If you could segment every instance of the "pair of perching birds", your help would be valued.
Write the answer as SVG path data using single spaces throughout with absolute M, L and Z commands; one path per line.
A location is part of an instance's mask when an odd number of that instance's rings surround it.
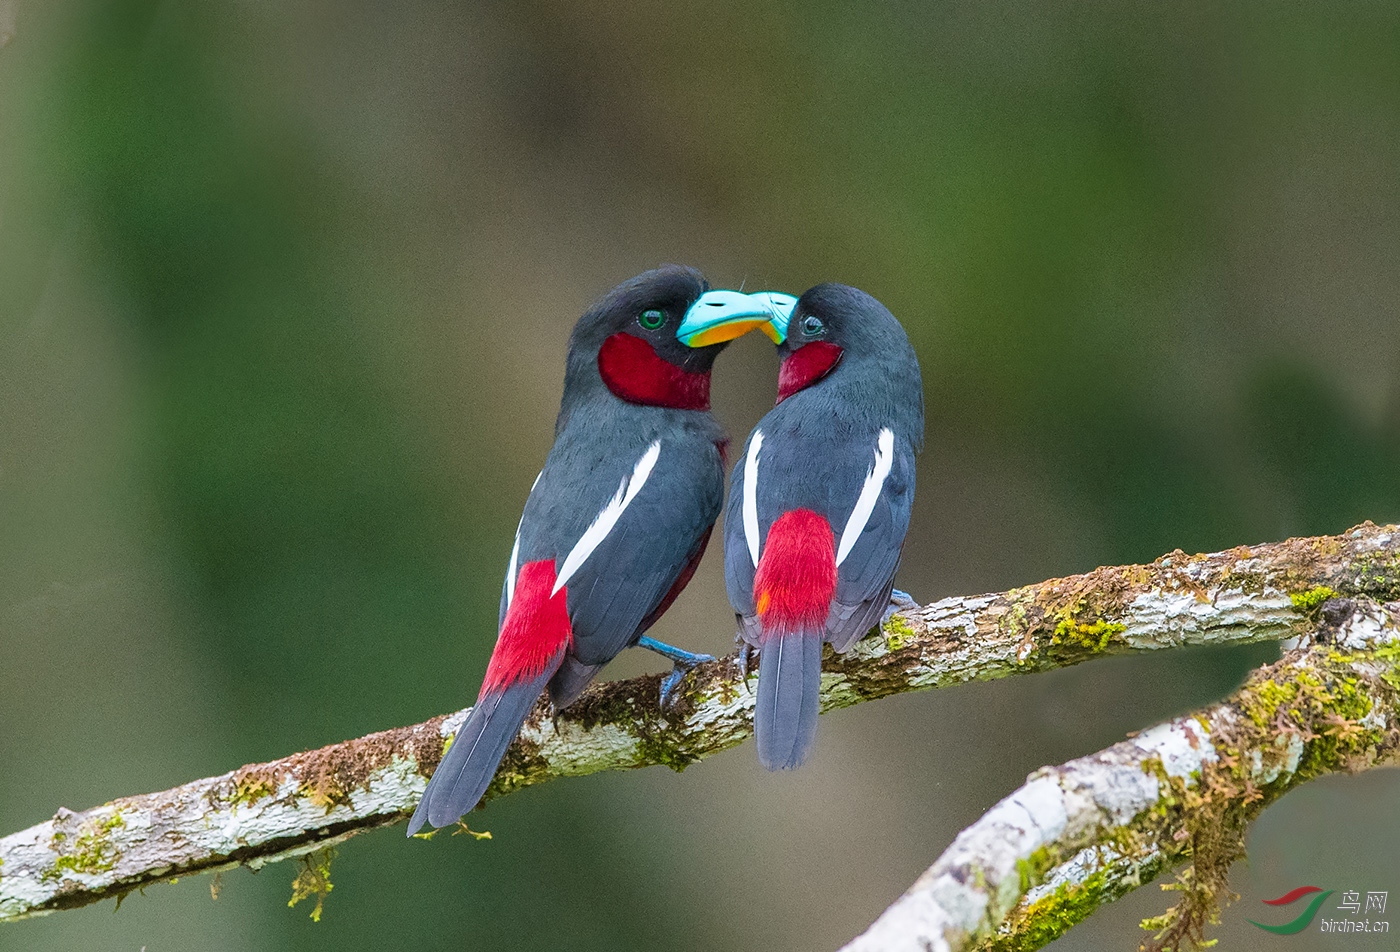
M 671 265 L 640 275 L 610 291 L 579 320 L 571 338 L 555 442 L 527 500 L 511 553 L 500 608 L 499 635 L 477 700 L 431 779 L 407 831 L 452 824 L 478 803 L 522 723 L 546 686 L 557 711 L 575 700 L 603 665 L 629 646 L 648 647 L 677 664 L 661 695 L 697 660 L 708 660 L 644 636 L 691 579 L 723 504 L 726 435 L 709 411 L 710 369 L 726 342 L 759 328 L 776 342 L 781 362 L 777 403 L 752 432 L 733 473 L 725 530 L 725 577 L 743 639 L 760 653 L 754 727 L 760 761 L 769 769 L 795 768 L 803 761 L 816 735 L 823 642 L 842 652 L 880 621 L 889 604 L 915 492 L 915 457 L 924 439 L 922 384 L 914 351 L 895 317 L 870 295 L 842 284 L 820 284 L 796 299 L 784 294 L 710 290 L 699 271 Z

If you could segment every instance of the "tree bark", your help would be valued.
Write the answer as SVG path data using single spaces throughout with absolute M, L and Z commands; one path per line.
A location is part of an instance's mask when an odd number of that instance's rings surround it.
M 1316 634 L 1321 606 L 1336 595 L 1378 603 L 1400 598 L 1400 529 L 1366 524 L 1339 536 L 1296 539 L 1192 557 L 1176 550 L 1150 564 L 1107 568 L 996 594 L 950 598 L 892 616 L 845 655 L 824 660 L 823 711 L 898 693 L 1067 666 L 1101 656 L 1202 644 L 1280 640 Z M 462 712 L 237 770 L 158 793 L 126 797 L 78 814 L 61 808 L 53 819 L 0 839 L 0 922 L 89 904 L 169 878 L 245 865 L 254 867 L 323 849 L 364 830 L 398 822 L 411 813 L 449 738 L 467 713 Z M 558 777 L 659 764 L 678 769 L 740 743 L 751 734 L 754 678 L 742 676 L 737 655 L 697 667 L 678 690 L 671 711 L 657 706 L 658 675 L 596 685 L 571 707 L 553 717 L 542 702 L 528 719 L 487 793 L 488 799 Z M 1030 856 L 1025 888 L 984 902 L 984 927 L 962 929 L 971 941 L 983 941 L 998 925 L 986 917 L 1016 912 L 1040 880 L 1058 890 L 1057 869 L 1074 867 L 1074 855 Z M 998 849 L 998 857 L 1033 841 L 1022 838 Z M 862 949 L 888 933 L 877 922 Z M 1054 845 L 1043 836 L 1031 852 Z M 1182 854 L 1163 854 L 1162 865 Z M 1365 618 L 1384 614 L 1367 607 Z M 1090 828 L 1077 823 L 1075 837 Z
M 1243 857 L 1246 828 L 1268 804 L 1302 782 L 1333 772 L 1355 772 L 1400 762 L 1400 601 L 1384 607 L 1369 599 L 1332 598 L 1318 606 L 1317 627 L 1275 664 L 1259 669 L 1226 701 L 1157 726 L 1095 754 L 1041 770 L 962 833 L 905 894 L 843 952 L 947 952 L 1038 949 L 1105 904 L 1150 881 L 1164 868 L 1190 862 L 1175 884 L 1182 900 L 1156 922 L 1144 948 L 1172 950 L 1197 946 L 1229 897 L 1227 874 L 1232 863 Z

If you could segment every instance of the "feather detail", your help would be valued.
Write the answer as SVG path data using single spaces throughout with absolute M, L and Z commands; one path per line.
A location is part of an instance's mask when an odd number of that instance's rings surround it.
M 506 596 L 507 609 L 513 603 L 515 591 L 520 542 L 520 525 L 518 525 L 508 567 L 508 572 L 506 582 L 507 598 Z
M 836 556 L 836 565 L 840 566 L 852 550 L 866 526 L 893 465 L 894 453 L 894 437 L 890 428 L 883 428 L 878 436 L 874 463 L 866 478 L 855 506 L 842 532 Z
M 692 372 L 671 363 L 658 355 L 649 342 L 625 332 L 619 332 L 605 340 L 599 352 L 597 366 L 604 383 L 615 396 L 630 403 L 686 410 L 708 411 L 710 406 L 710 372 Z
M 840 361 L 844 352 L 840 346 L 824 341 L 813 341 L 792 352 L 783 362 L 780 368 L 777 400 L 779 404 L 796 393 L 820 381 L 832 372 Z
M 546 596 L 554 580 L 554 566 L 552 560 L 545 559 L 527 563 L 520 570 L 519 599 L 508 609 L 489 662 L 481 690 L 483 695 L 503 690 L 514 684 L 535 679 L 546 672 L 551 675 L 559 665 L 562 654 L 572 642 L 572 629 L 567 607 L 567 589 L 560 593 L 558 586 Z
M 830 609 L 838 578 L 834 555 L 834 538 L 830 525 L 824 517 L 810 509 L 797 509 L 785 513 L 773 523 L 754 581 L 757 613 L 762 621 L 764 638 L 774 631 L 807 631 L 822 634 Z
M 616 525 L 621 516 L 647 482 L 659 457 L 661 444 L 659 440 L 653 442 L 636 464 L 630 477 L 624 477 L 615 495 L 599 513 L 567 555 L 554 586 L 551 595 L 558 592 L 596 549 Z
M 751 438 L 744 466 L 743 509 L 743 525 L 745 537 L 753 565 L 757 568 L 760 560 L 760 544 L 757 508 L 757 491 L 759 456 L 763 441 L 762 430 L 755 429 Z
M 507 609 L 513 601 L 515 592 L 520 543 L 520 535 L 523 525 L 524 517 L 523 513 L 518 524 L 510 559 L 506 581 Z M 531 494 L 537 486 L 544 471 L 540 471 L 532 484 Z
M 761 622 L 759 683 L 755 705 L 755 730 L 760 761 L 767 769 L 789 769 L 802 764 L 814 740 L 820 700 L 821 659 L 824 630 L 837 583 L 834 536 L 827 519 L 810 509 L 797 509 L 785 513 L 772 524 L 754 583 L 758 616 Z

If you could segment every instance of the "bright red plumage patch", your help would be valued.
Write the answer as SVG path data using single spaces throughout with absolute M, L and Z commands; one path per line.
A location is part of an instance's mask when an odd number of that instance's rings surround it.
M 639 404 L 690 410 L 708 410 L 710 406 L 710 373 L 690 372 L 661 358 L 646 340 L 621 331 L 609 337 L 600 348 L 598 359 L 599 373 L 611 392 L 623 400 Z
M 572 630 L 567 608 L 567 585 L 551 598 L 550 594 L 556 579 L 554 560 L 541 560 L 525 564 L 519 571 L 513 599 L 508 609 L 482 685 L 481 694 L 502 690 L 516 682 L 540 675 L 572 643 Z
M 756 572 L 754 587 L 758 613 L 765 636 L 770 632 L 822 631 L 834 595 L 837 579 L 834 534 L 828 521 L 818 513 L 807 509 L 798 509 L 784 513 L 771 525 Z
M 792 352 L 783 362 L 780 369 L 777 404 L 826 376 L 833 370 L 841 358 L 843 351 L 839 346 L 823 341 L 813 341 Z

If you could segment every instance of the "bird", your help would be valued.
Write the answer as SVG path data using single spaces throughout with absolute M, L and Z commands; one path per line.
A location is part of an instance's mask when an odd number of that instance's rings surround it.
M 498 636 L 475 703 L 434 772 L 407 828 L 411 837 L 427 823 L 439 828 L 456 822 L 480 801 L 509 745 L 544 690 L 557 712 L 573 702 L 606 663 L 630 645 L 651 648 L 676 664 L 662 698 L 691 665 L 712 658 L 670 646 L 644 635 L 692 578 L 722 507 L 726 433 L 709 411 L 710 373 L 716 356 L 731 339 L 760 327 L 772 336 L 773 304 L 766 298 L 710 288 L 700 271 L 670 264 L 638 275 L 606 293 L 578 320 L 569 341 L 562 398 L 553 445 L 529 493 L 511 549 L 499 607 Z
M 802 765 L 814 742 L 818 714 L 823 643 L 842 653 L 882 619 L 894 595 L 901 603 L 909 597 L 893 588 L 909 523 L 915 489 L 915 464 L 924 440 L 923 390 L 917 357 L 905 331 L 889 310 L 871 295 L 847 285 L 828 283 L 808 289 L 788 312 L 770 318 L 770 335 L 778 344 L 780 366 L 776 404 L 750 433 L 732 476 L 724 533 L 726 587 L 738 621 L 742 661 L 746 663 L 750 646 L 758 651 L 759 673 L 754 715 L 758 760 L 771 771 Z

